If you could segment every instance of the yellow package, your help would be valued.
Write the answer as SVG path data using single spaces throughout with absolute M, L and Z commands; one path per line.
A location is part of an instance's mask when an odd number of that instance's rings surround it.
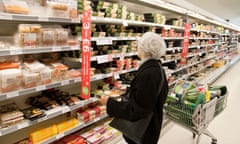
M 58 132 L 59 133 L 61 133 L 77 125 L 78 124 L 78 120 L 76 118 L 72 118 L 74 119 L 71 119 L 67 121 L 62 122 L 56 125 Z
M 39 143 L 39 142 L 51 137 L 57 134 L 57 129 L 56 125 L 54 125 L 52 126 L 38 130 L 34 132 L 30 133 L 30 139 L 33 144 Z

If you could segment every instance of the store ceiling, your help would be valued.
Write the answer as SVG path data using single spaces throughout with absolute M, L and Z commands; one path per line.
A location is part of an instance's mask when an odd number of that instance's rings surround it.
M 240 25 L 240 7 L 239 9 L 240 4 L 240 0 L 186 0 L 193 4 L 199 6 L 201 8 L 206 10 L 223 19 L 229 19 L 231 23 L 233 23 L 237 25 Z
M 230 21 L 230 23 L 232 23 L 236 25 L 240 25 L 240 7 L 239 9 L 240 4 L 240 0 L 164 0 L 166 1 L 177 4 L 178 5 L 192 10 L 196 12 L 204 13 L 206 17 L 207 16 L 211 17 L 214 15 L 224 20 L 229 19 Z M 201 9 L 196 8 L 195 6 L 199 7 Z

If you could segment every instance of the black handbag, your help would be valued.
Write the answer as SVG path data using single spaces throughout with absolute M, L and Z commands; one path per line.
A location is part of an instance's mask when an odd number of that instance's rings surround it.
M 138 144 L 142 144 L 142 143 L 144 136 L 145 133 L 149 125 L 153 115 L 153 112 L 147 116 L 139 120 L 135 121 L 131 121 L 123 119 L 117 118 L 113 118 L 113 119 L 110 124 L 110 126 L 120 131 L 124 135 L 128 138 L 137 143 Z M 121 100 L 126 101 L 127 101 L 128 97 L 130 92 L 128 91 L 126 96 Z M 163 80 L 160 84 L 160 86 L 158 94 L 159 96 L 162 87 L 163 85 Z M 164 70 L 162 69 L 161 75 L 163 79 L 163 76 Z

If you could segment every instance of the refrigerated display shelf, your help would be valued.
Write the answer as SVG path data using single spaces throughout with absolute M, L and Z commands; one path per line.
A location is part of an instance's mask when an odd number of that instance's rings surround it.
M 159 24 L 148 22 L 135 21 L 129 20 L 116 19 L 112 18 L 102 17 L 98 17 L 92 16 L 92 23 L 99 24 L 97 23 L 103 24 L 101 23 L 108 24 L 115 24 L 127 26 L 131 25 L 134 26 L 149 26 L 162 27 L 166 29 L 173 29 L 184 30 L 184 27 L 181 27 L 169 25 Z
M 40 144 L 48 144 L 60 139 L 63 138 L 63 137 L 75 132 L 88 126 L 95 123 L 108 117 L 108 116 L 109 115 L 105 114 L 99 117 L 94 119 L 94 120 L 84 124 L 79 124 L 73 128 L 70 129 L 65 131 L 65 132 L 59 134 L 54 136 L 54 137 L 48 139 L 44 141 L 40 142 Z
M 210 59 L 216 58 L 216 56 L 211 56 L 213 57 L 205 58 L 205 59 L 192 64 L 187 65 L 180 68 L 169 73 L 171 74 L 176 73 L 182 70 L 195 65 L 206 61 Z
M 123 59 L 125 57 L 136 56 L 137 54 L 137 52 L 128 52 L 130 53 L 126 53 L 110 54 L 102 55 L 94 56 L 93 56 L 89 59 L 92 61 L 102 61 L 99 63 L 111 62 L 113 58 L 121 58 Z M 82 62 L 82 58 L 78 58 L 64 57 L 65 60 L 73 62 L 80 62 L 80 63 Z
M 45 111 L 46 116 L 43 117 L 32 121 L 30 120 L 23 120 L 23 121 L 9 127 L 0 129 L 0 136 L 6 135 L 22 129 L 25 128 L 32 126 L 39 123 L 53 118 L 59 116 L 68 112 L 72 111 L 89 104 L 97 101 L 97 98 L 89 98 L 91 99 L 81 101 L 76 104 L 72 106 L 58 106 L 58 107 L 51 110 Z
M 63 86 L 71 84 L 80 82 L 81 80 L 81 78 L 73 78 L 71 79 L 59 81 L 44 85 L 40 85 L 35 87 L 26 89 L 22 89 L 18 90 L 5 93 L 1 93 L 0 96 L 0 101 L 5 100 L 16 97 L 23 95 L 29 94 L 45 90 L 49 89 Z
M 19 21 L 36 22 L 42 22 L 59 23 L 80 23 L 80 19 L 78 18 L 74 19 L 66 18 L 50 17 L 35 16 L 31 15 L 26 15 L 14 14 L 10 14 L 1 12 L 0 15 L 0 20 L 15 21 Z
M 52 52 L 58 52 L 67 51 L 80 50 L 80 47 L 78 46 L 64 46 L 60 47 L 52 47 L 36 48 L 17 48 L 2 50 L 0 50 L 0 56 L 16 55 L 29 54 L 47 53 Z

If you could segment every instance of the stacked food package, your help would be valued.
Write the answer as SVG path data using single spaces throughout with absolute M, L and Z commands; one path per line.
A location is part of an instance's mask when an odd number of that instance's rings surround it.
M 31 15 L 35 15 L 51 17 L 68 18 L 76 18 L 77 12 L 77 2 L 74 1 L 76 0 L 62 1 L 57 1 L 41 0 L 37 1 L 31 0 L 3 0 L 2 2 L 3 12 L 7 13 L 18 14 Z

